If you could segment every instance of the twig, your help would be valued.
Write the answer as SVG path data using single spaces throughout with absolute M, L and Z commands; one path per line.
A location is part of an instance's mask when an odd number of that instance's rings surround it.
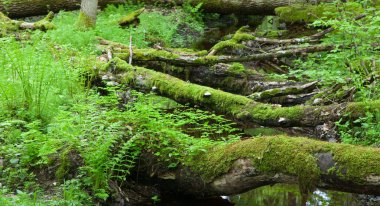
M 132 39 L 132 35 L 130 35 L 130 40 L 129 51 L 130 55 L 129 56 L 129 64 L 132 65 L 133 54 Z

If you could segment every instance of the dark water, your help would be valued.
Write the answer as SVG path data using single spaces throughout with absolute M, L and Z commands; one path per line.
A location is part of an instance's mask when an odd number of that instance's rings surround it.
M 307 202 L 302 204 L 302 197 L 298 190 L 298 186 L 294 185 L 276 185 L 274 186 L 267 186 L 255 189 L 239 195 L 233 196 L 228 196 L 204 200 L 172 200 L 167 202 L 163 202 L 158 205 L 173 206 L 305 206 L 360 206 L 364 205 L 357 200 L 353 194 L 341 192 L 322 190 L 317 190 L 307 198 Z
M 246 206 L 250 205 L 259 206 L 268 206 L 272 205 L 281 206 L 301 206 L 306 204 L 302 204 L 302 197 L 298 190 L 298 187 L 293 185 L 277 185 L 275 186 L 268 186 L 256 189 L 243 194 L 230 197 L 231 202 L 235 203 L 235 206 Z M 307 199 L 306 205 L 310 206 L 360 206 L 361 204 L 355 199 L 354 195 L 348 193 L 333 191 L 319 190 L 319 189 L 313 192 Z

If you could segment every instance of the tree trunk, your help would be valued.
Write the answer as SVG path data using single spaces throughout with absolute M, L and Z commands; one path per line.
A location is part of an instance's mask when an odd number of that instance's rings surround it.
M 78 20 L 77 25 L 80 28 L 88 28 L 95 27 L 96 23 L 97 10 L 98 4 L 98 0 L 82 0 L 81 5 L 81 9 L 80 11 Z
M 260 0 L 192 0 L 191 3 L 193 6 L 197 6 L 198 4 L 202 3 L 201 9 L 206 12 L 215 13 L 228 14 L 233 13 L 242 14 L 257 15 L 270 14 L 274 14 L 274 9 L 278 7 L 291 5 L 297 3 L 308 3 L 311 1 L 305 0 L 264 0 L 266 1 Z M 149 4 L 160 3 L 164 3 L 171 2 L 177 5 L 183 4 L 184 0 L 138 0 L 138 2 L 151 3 Z M 322 1 L 327 3 L 327 0 Z
M 291 5 L 297 3 L 306 4 L 310 2 L 307 0 L 265 0 L 267 1 L 259 0 L 194 0 L 190 3 L 195 6 L 202 2 L 201 9 L 206 12 L 210 12 L 226 14 L 234 13 L 241 14 L 257 15 L 274 14 L 274 9 L 278 7 Z M 21 17 L 46 14 L 50 11 L 56 12 L 60 10 L 74 10 L 79 8 L 80 4 L 80 0 L 12 0 L 10 1 L 0 1 L 0 11 L 11 17 Z M 141 2 L 153 4 L 158 3 L 162 3 L 167 4 L 168 2 L 172 2 L 177 5 L 183 4 L 184 0 L 137 0 L 137 2 Z M 99 5 L 104 6 L 110 3 L 125 3 L 125 0 L 99 0 Z M 323 0 L 323 2 L 327 2 L 330 0 Z
M 367 112 L 374 112 L 380 108 L 380 101 L 364 102 L 355 102 L 344 104 L 337 104 L 326 106 L 306 106 L 280 107 L 275 105 L 260 103 L 243 96 L 233 94 L 211 88 L 189 83 L 176 78 L 172 76 L 140 67 L 134 67 L 119 58 L 116 58 L 104 67 L 113 71 L 119 71 L 116 77 L 122 84 L 129 84 L 137 88 L 147 90 L 154 90 L 181 103 L 189 103 L 213 110 L 217 112 L 226 114 L 243 121 L 248 121 L 267 126 L 278 126 L 282 127 L 301 126 L 315 126 L 320 125 L 328 121 L 336 121 L 346 113 L 350 113 L 352 118 L 357 118 L 364 115 Z
M 17 17 L 22 17 L 47 14 L 50 11 L 57 12 L 61 10 L 74 10 L 80 8 L 80 0 L 12 0 L 10 1 L 0 1 L 0 11 L 12 18 Z M 103 7 L 107 4 L 116 3 L 124 3 L 126 0 L 99 0 L 99 6 Z
M 172 188 L 176 188 L 179 193 L 200 197 L 207 197 L 219 195 L 229 195 L 238 194 L 261 186 L 279 183 L 298 183 L 302 193 L 312 192 L 316 187 L 356 193 L 380 195 L 380 149 L 335 143 L 324 142 L 302 138 L 295 138 L 282 136 L 264 137 L 245 140 L 223 146 L 214 147 L 184 163 L 186 166 L 172 173 L 171 181 L 165 180 L 168 185 L 172 184 Z M 168 180 L 171 172 L 164 172 L 157 177 L 163 177 Z

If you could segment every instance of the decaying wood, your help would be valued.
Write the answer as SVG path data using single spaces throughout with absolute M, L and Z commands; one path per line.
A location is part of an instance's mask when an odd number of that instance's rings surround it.
M 8 0 L 4 1 L 0 1 L 0 12 L 7 14 L 10 18 L 33 16 L 46 14 L 51 11 L 53 12 L 57 12 L 61 10 L 75 10 L 80 8 L 81 0 Z M 99 0 L 99 6 L 103 7 L 108 4 L 125 3 L 125 0 Z
M 220 63 L 247 62 L 265 60 L 269 60 L 277 58 L 286 57 L 308 53 L 321 52 L 325 51 L 329 51 L 335 48 L 335 45 L 313 45 L 309 46 L 286 50 L 282 50 L 269 53 L 255 54 L 249 54 L 242 56 L 221 55 L 215 56 L 199 56 L 188 54 L 187 55 L 181 54 L 176 54 L 166 51 L 162 50 L 159 52 L 155 52 L 158 50 L 152 49 L 147 50 L 145 49 L 136 49 L 134 53 L 135 55 L 134 59 L 137 61 L 158 61 L 170 63 L 170 64 L 180 66 L 193 66 L 212 65 Z M 115 53 L 115 57 L 116 56 L 122 59 L 129 59 L 129 53 L 125 52 L 123 53 Z
M 307 102 L 316 95 L 319 93 L 317 92 L 312 92 L 310 93 L 301 94 L 295 95 L 286 95 L 272 98 L 264 100 L 260 100 L 258 101 L 268 103 L 275 104 L 279 104 L 283 106 L 293 106 L 301 104 L 305 104 Z
M 185 166 L 174 172 L 170 172 L 172 179 L 163 181 L 180 193 L 200 197 L 206 197 L 220 195 L 229 195 L 238 194 L 261 186 L 279 183 L 299 183 L 302 192 L 311 192 L 315 187 L 357 193 L 380 195 L 380 149 L 342 144 L 316 141 L 304 138 L 295 138 L 282 136 L 249 139 L 223 146 L 215 147 L 195 157 L 190 162 L 184 162 Z M 168 176 L 163 174 L 156 176 Z
M 143 13 L 145 10 L 145 8 L 140 8 L 142 9 L 139 9 L 121 18 L 118 22 L 120 26 L 127 26 L 131 24 L 135 24 L 136 25 L 139 21 L 138 16 L 139 18 L 139 15 Z
M 258 101 L 267 100 L 272 98 L 277 97 L 288 95 L 295 95 L 310 92 L 316 88 L 318 81 L 313 81 L 315 82 L 308 83 L 303 85 L 295 86 L 284 87 L 273 89 L 266 90 L 261 92 L 256 92 L 249 96 L 248 97 L 256 101 Z
M 9 33 L 14 32 L 18 30 L 28 30 L 26 29 L 35 30 L 40 30 L 44 31 L 55 28 L 55 25 L 51 22 L 54 17 L 54 13 L 50 12 L 45 18 L 39 21 L 31 23 L 17 20 L 13 20 L 8 17 L 4 14 L 0 12 L 0 36 L 4 36 Z
M 305 0 L 268 0 L 264 1 L 258 0 L 201 0 L 193 0 L 189 2 L 193 5 L 191 6 L 196 6 L 202 4 L 201 9 L 205 12 L 228 14 L 235 13 L 239 14 L 260 15 L 269 14 L 274 14 L 274 9 L 281 6 L 286 6 L 297 3 L 308 4 L 312 2 Z M 138 0 L 141 2 L 152 4 L 162 3 L 164 4 L 171 3 L 175 5 L 181 5 L 186 1 L 182 0 Z M 329 2 L 329 0 L 323 0 L 317 2 Z
M 364 102 L 355 102 L 322 106 L 305 106 L 283 107 L 268 104 L 260 103 L 240 95 L 236 95 L 211 88 L 197 85 L 186 82 L 166 74 L 153 71 L 145 68 L 132 66 L 119 58 L 115 58 L 109 63 L 107 67 L 111 67 L 111 70 L 120 72 L 114 77 L 122 84 L 128 84 L 138 89 L 151 90 L 152 88 L 156 91 L 181 103 L 189 103 L 222 113 L 243 121 L 249 121 L 260 125 L 288 127 L 293 126 L 316 126 L 328 121 L 337 121 L 344 114 L 350 113 L 352 118 L 357 118 L 368 112 L 374 112 L 380 108 L 380 101 Z
M 336 84 L 329 89 L 326 89 L 320 92 L 311 99 L 309 100 L 309 104 L 314 105 L 327 105 L 337 103 L 343 103 L 348 101 L 352 101 L 353 97 L 353 96 L 357 90 L 355 87 L 351 87 L 347 88 L 344 87 L 345 84 L 339 83 L 340 84 Z
M 208 56 L 212 56 L 221 51 L 227 48 L 231 49 L 244 49 L 246 48 L 253 49 L 252 46 L 257 47 L 259 44 L 261 53 L 269 53 L 275 51 L 294 49 L 300 48 L 300 44 L 307 43 L 316 43 L 328 33 L 334 30 L 333 28 L 329 28 L 317 33 L 316 34 L 299 38 L 285 39 L 279 39 L 267 38 L 256 36 L 256 34 L 249 31 L 249 26 L 244 26 L 239 29 L 235 34 L 230 37 L 230 39 L 222 41 L 218 43 L 212 47 Z M 271 47 L 262 47 L 265 45 L 276 45 L 273 50 Z M 285 46 L 278 46 L 280 45 L 287 45 Z

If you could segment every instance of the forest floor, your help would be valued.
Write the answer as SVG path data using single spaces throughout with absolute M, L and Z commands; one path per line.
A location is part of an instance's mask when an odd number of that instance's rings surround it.
M 99 44 L 98 37 L 129 46 L 131 35 L 133 46 L 138 49 L 151 48 L 190 48 L 194 50 L 208 50 L 222 39 L 233 35 L 240 27 L 249 24 L 251 31 L 261 29 L 263 37 L 274 38 L 270 34 L 275 30 L 275 38 L 283 39 L 307 36 L 329 26 L 345 28 L 323 38 L 323 43 L 338 45 L 356 45 L 340 50 L 311 54 L 287 58 L 291 67 L 283 68 L 288 72 L 280 73 L 269 69 L 268 64 L 258 63 L 244 63 L 245 68 L 276 82 L 319 82 L 316 90 L 328 94 L 319 99 L 327 104 L 354 101 L 365 102 L 378 99 L 380 94 L 378 82 L 380 66 L 379 49 L 377 30 L 380 26 L 379 12 L 369 10 L 367 16 L 373 15 L 371 22 L 356 23 L 345 19 L 353 19 L 349 12 L 339 21 L 316 21 L 311 28 L 301 24 L 289 24 L 287 29 L 294 29 L 287 34 L 279 34 L 285 27 L 272 19 L 263 24 L 267 17 L 203 14 L 196 8 L 186 5 L 182 7 L 170 8 L 147 7 L 139 17 L 140 21 L 138 25 L 122 28 L 116 22 L 123 16 L 143 6 L 130 4 L 122 6 L 110 6 L 99 13 L 96 28 L 84 31 L 75 28 L 78 11 L 68 12 L 62 11 L 54 16 L 53 23 L 57 29 L 45 31 L 26 31 L 8 34 L 0 40 L 0 205 L 83 205 L 104 204 L 125 199 L 137 202 L 147 197 L 153 203 L 158 203 L 161 193 L 157 187 L 143 189 L 144 185 L 138 179 L 141 158 L 153 159 L 173 169 L 189 157 L 204 152 L 206 148 L 217 145 L 224 145 L 243 139 L 274 135 L 307 136 L 333 141 L 376 147 L 380 146 L 380 112 L 368 113 L 358 119 L 348 120 L 344 116 L 330 128 L 332 133 L 321 135 L 324 129 L 292 127 L 266 127 L 232 118 L 213 111 L 207 111 L 197 105 L 180 104 L 168 98 L 159 96 L 153 91 L 141 91 L 98 76 L 97 72 L 104 64 L 101 59 L 107 54 Z M 25 20 L 34 22 L 38 17 Z M 354 87 L 355 93 L 350 93 Z

